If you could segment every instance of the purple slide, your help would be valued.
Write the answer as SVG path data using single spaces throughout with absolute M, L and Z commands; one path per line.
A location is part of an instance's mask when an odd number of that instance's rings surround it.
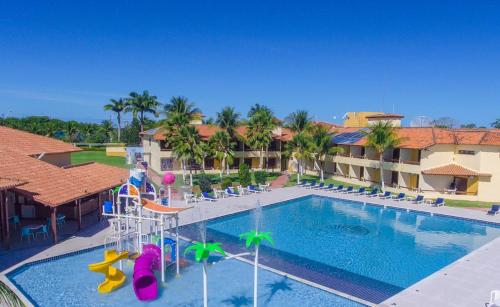
M 157 280 L 152 270 L 161 270 L 161 248 L 152 244 L 144 245 L 142 254 L 136 259 L 133 271 L 133 287 L 137 298 L 141 301 L 149 301 L 157 298 L 158 292 Z

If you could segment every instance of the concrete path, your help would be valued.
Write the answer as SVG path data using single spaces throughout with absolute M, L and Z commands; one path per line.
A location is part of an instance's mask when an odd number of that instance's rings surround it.
M 286 172 L 284 172 L 284 173 L 271 182 L 270 186 L 272 190 L 273 189 L 282 188 L 288 182 L 289 178 L 289 174 Z

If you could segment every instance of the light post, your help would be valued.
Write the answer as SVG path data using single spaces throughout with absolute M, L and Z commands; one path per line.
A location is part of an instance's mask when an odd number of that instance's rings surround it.
M 173 173 L 169 172 L 168 172 L 164 174 L 163 179 L 162 181 L 163 185 L 167 186 L 168 194 L 168 199 L 167 206 L 171 207 L 171 186 L 175 181 L 175 176 Z

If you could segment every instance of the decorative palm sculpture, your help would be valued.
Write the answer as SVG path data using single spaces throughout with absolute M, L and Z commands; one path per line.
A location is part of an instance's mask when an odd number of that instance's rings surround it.
M 207 275 L 207 259 L 209 258 L 210 254 L 215 252 L 220 254 L 225 257 L 226 255 L 225 251 L 220 247 L 221 243 L 208 243 L 196 242 L 187 248 L 184 252 L 185 255 L 191 251 L 195 251 L 195 260 L 198 262 L 203 262 L 203 280 L 204 302 L 204 307 L 208 307 L 208 298 Z
M 247 249 L 251 247 L 252 245 L 255 246 L 254 270 L 254 306 L 257 307 L 257 295 L 258 273 L 258 263 L 259 247 L 260 243 L 264 240 L 268 241 L 270 244 L 274 245 L 274 243 L 270 232 L 259 232 L 257 230 L 253 231 L 247 232 L 240 235 L 240 239 L 244 239 L 246 240 L 245 244 Z

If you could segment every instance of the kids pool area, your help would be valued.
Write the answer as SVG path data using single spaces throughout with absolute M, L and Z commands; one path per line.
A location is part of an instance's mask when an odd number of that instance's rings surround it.
M 500 236 L 500 227 L 496 224 L 397 209 L 348 200 L 314 195 L 310 195 L 262 207 L 260 217 L 261 230 L 271 232 L 274 240 L 274 246 L 262 241 L 260 256 L 260 263 L 282 273 L 277 273 L 263 269 L 259 269 L 259 306 L 363 306 L 354 301 L 313 286 L 315 284 L 374 304 L 378 304 L 473 251 Z M 133 260 L 123 261 L 123 271 L 128 278 L 123 286 L 108 294 L 98 294 L 97 287 L 104 276 L 88 271 L 88 264 L 102 261 L 104 248 L 94 249 L 26 264 L 7 274 L 8 279 L 36 306 L 87 306 L 144 305 L 135 297 L 132 285 Z M 234 258 L 211 257 L 208 273 L 209 304 L 213 306 L 243 306 L 252 305 L 252 288 L 253 268 L 251 264 Z M 175 267 L 169 267 L 165 287 L 160 287 L 157 299 L 146 304 L 153 306 L 201 306 L 203 300 L 202 277 L 202 266 L 194 261 L 192 253 L 182 257 L 187 242 L 181 241 L 180 248 L 182 258 L 180 277 L 175 277 Z M 233 254 L 247 252 L 239 235 L 255 227 L 255 212 L 250 210 L 207 221 L 207 242 L 221 242 L 224 250 Z M 181 235 L 199 241 L 198 225 L 192 224 L 181 227 Z M 243 256 L 252 261 L 253 255 Z M 294 277 L 311 282 L 303 283 Z

